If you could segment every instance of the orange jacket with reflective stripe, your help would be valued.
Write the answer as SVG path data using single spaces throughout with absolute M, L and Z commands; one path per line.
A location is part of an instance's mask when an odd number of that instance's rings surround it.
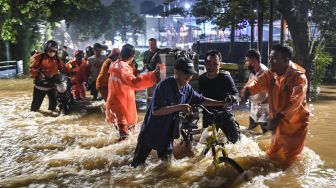
M 66 64 L 66 67 L 74 73 L 70 76 L 71 82 L 72 84 L 76 84 L 84 82 L 87 82 L 88 78 L 88 65 L 87 63 L 83 58 L 81 63 L 79 66 L 75 59 L 70 61 Z
M 65 74 L 69 73 L 69 70 L 67 69 L 62 61 L 55 58 L 49 57 L 48 55 L 41 53 L 37 53 L 31 57 L 30 62 L 30 68 L 29 66 L 30 76 L 31 78 L 35 78 L 38 74 L 38 71 L 40 71 L 47 77 L 52 77 L 58 73 L 58 71 L 59 71 Z
M 125 62 L 118 60 L 110 65 L 109 71 L 110 75 L 108 85 L 108 96 L 106 104 L 106 115 L 107 121 L 113 123 L 114 121 L 114 113 L 117 118 L 118 124 L 124 124 L 128 125 L 137 123 L 137 115 L 135 99 L 135 94 L 134 90 L 140 90 L 145 89 L 152 86 L 156 83 L 156 76 L 154 71 L 149 72 L 145 74 L 138 76 L 134 76 L 132 67 Z
M 278 112 L 284 115 L 275 131 L 275 135 L 271 146 L 268 152 L 270 155 L 276 152 L 283 147 L 285 154 L 285 156 L 289 158 L 299 154 L 303 149 L 305 137 L 307 132 L 307 127 L 309 123 L 309 113 L 306 100 L 307 84 L 307 79 L 305 75 L 305 70 L 297 64 L 290 62 L 286 71 L 283 75 L 279 76 L 269 70 L 264 73 L 246 85 L 249 90 L 251 95 L 264 91 L 268 91 L 269 109 L 269 115 L 270 119 L 274 118 Z

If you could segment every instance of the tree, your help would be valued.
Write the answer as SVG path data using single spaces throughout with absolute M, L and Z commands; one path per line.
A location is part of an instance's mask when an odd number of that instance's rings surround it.
M 29 28 L 37 23 L 42 21 L 55 22 L 59 21 L 63 19 L 70 20 L 74 15 L 73 10 L 80 9 L 87 9 L 95 6 L 100 3 L 99 0 L 90 1 L 78 0 L 68 0 L 64 1 L 60 0 L 31 0 L 27 1 L 13 0 L 0 0 L 0 4 L 1 10 L 0 15 L 2 19 L 0 20 L 1 28 L 1 38 L 6 41 L 16 42 L 16 38 L 18 34 L 16 30 L 17 27 L 24 27 Z
M 127 42 L 127 33 L 131 32 L 133 36 L 138 33 L 144 33 L 144 30 L 145 20 L 141 17 L 134 11 L 133 7 L 128 0 L 114 0 L 110 6 L 109 8 L 110 12 L 109 16 L 110 14 L 109 24 L 111 27 L 109 31 L 108 32 L 109 36 L 113 37 L 117 35 L 119 33 L 123 42 Z
M 68 21 L 69 27 L 69 32 L 71 36 L 72 39 L 76 41 L 85 41 L 91 39 L 96 39 L 102 36 L 108 29 L 110 25 L 108 23 L 110 18 L 108 8 L 107 8 L 101 4 L 84 11 L 79 9 L 75 10 L 74 13 L 75 14 L 74 18 Z
M 274 0 L 275 9 L 285 18 L 293 41 L 294 53 L 294 61 L 302 66 L 306 69 L 306 74 L 309 81 L 316 47 L 323 45 L 326 41 L 335 42 L 336 36 L 336 30 L 334 29 L 336 22 L 336 0 Z M 230 25 L 239 27 L 238 23 L 244 23 L 244 21 L 254 16 L 252 10 L 248 7 L 254 2 L 265 5 L 269 5 L 266 0 L 223 0 L 198 0 L 192 9 L 193 15 L 197 17 L 201 17 L 206 20 L 213 20 L 219 27 L 224 28 Z M 316 25 L 318 29 L 318 33 L 312 36 L 312 25 Z M 264 6 L 261 11 L 265 14 L 268 7 Z M 266 13 L 264 16 L 268 17 Z
M 209 21 L 217 25 L 221 29 L 231 28 L 230 41 L 230 51 L 228 57 L 231 53 L 234 47 L 235 37 L 235 30 L 245 28 L 248 24 L 250 20 L 254 20 L 255 18 L 254 12 L 252 10 L 252 0 L 234 0 L 236 1 L 228 0 L 225 1 L 221 0 L 198 0 L 192 7 L 191 14 L 197 18 L 197 23 L 204 23 Z M 166 12 L 165 15 L 174 14 L 186 15 L 184 8 L 174 8 L 171 10 Z M 261 12 L 264 15 L 264 10 L 268 7 L 263 5 Z M 173 1 L 169 0 L 165 3 L 169 3 Z
M 99 5 L 91 9 L 84 11 L 78 10 L 73 14 L 75 15 L 73 19 L 69 21 L 69 25 L 70 35 L 77 41 L 85 41 L 89 39 L 96 39 L 102 36 L 109 40 L 114 41 L 114 39 L 117 35 L 121 36 L 123 42 L 127 42 L 127 33 L 131 33 L 136 44 L 137 40 L 137 34 L 144 32 L 144 28 L 145 20 L 135 13 L 133 8 L 129 1 L 121 0 L 114 0 L 111 5 L 107 6 Z
M 313 0 L 309 1 L 301 0 L 283 0 L 278 2 L 276 6 L 278 11 L 284 16 L 287 22 L 288 26 L 293 42 L 294 48 L 295 62 L 301 65 L 305 68 L 307 72 L 306 74 L 310 83 L 311 77 L 312 66 L 314 62 L 315 51 L 316 47 L 321 45 L 315 44 L 318 42 L 323 45 L 324 40 L 327 38 L 331 38 L 335 36 L 335 32 L 334 28 L 336 21 L 336 17 L 335 13 L 336 7 L 336 2 L 333 0 Z M 312 23 L 316 24 L 319 30 L 319 34 L 315 36 L 319 39 L 311 37 L 310 33 L 311 27 L 309 27 L 309 23 Z
M 63 19 L 70 20 L 74 17 L 73 11 L 77 9 L 85 9 L 101 4 L 99 0 L 88 1 L 82 0 L 31 0 L 27 1 L 13 0 L 0 0 L 0 33 L 1 37 L 0 41 L 0 45 L 11 43 L 10 51 L 15 51 L 13 55 L 15 59 L 24 59 L 25 67 L 27 67 L 30 52 L 40 37 L 41 37 L 39 31 L 41 25 L 46 26 L 53 26 L 55 22 L 58 22 Z M 9 45 L 6 45 L 7 49 L 9 52 Z

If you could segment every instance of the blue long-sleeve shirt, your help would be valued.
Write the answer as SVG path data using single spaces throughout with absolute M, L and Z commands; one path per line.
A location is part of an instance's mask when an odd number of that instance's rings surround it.
M 153 111 L 159 109 L 163 107 L 168 106 L 179 104 L 200 104 L 204 102 L 205 98 L 192 89 L 191 85 L 188 84 L 179 90 L 177 86 L 176 81 L 174 77 L 169 77 L 158 84 L 156 88 L 148 110 L 146 113 L 144 121 L 139 135 L 139 139 L 151 148 L 159 151 L 163 151 L 167 149 L 172 149 L 172 143 L 173 139 L 171 137 L 172 134 L 174 117 L 178 113 L 172 113 L 167 115 L 157 116 L 153 116 Z

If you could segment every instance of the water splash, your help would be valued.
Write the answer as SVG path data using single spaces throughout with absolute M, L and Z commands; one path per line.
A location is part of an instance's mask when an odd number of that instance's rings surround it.
M 135 187 L 140 185 L 146 187 L 228 187 L 309 187 L 313 185 L 317 187 L 336 187 L 336 173 L 330 161 L 323 161 L 316 151 L 306 147 L 299 158 L 293 165 L 286 169 L 276 162 L 269 159 L 265 156 L 265 151 L 270 142 L 271 135 L 253 135 L 245 132 L 236 144 L 227 144 L 226 148 L 230 156 L 244 168 L 251 181 L 247 182 L 232 169 L 228 166 L 224 165 L 217 169 L 213 166 L 211 156 L 202 156 L 201 152 L 204 146 L 196 143 L 192 149 L 180 146 L 176 142 L 177 149 L 185 156 L 176 157 L 170 165 L 161 162 L 154 151 L 149 156 L 146 164 L 135 169 L 130 166 L 137 140 L 140 124 L 132 135 L 126 140 L 122 142 L 117 142 L 117 131 L 114 126 L 106 124 L 102 112 L 103 102 L 86 103 L 75 107 L 74 112 L 67 116 L 57 114 L 47 111 L 47 100 L 45 100 L 41 108 L 41 112 L 29 112 L 32 98 L 31 94 L 32 90 L 28 90 L 0 94 L 0 187 L 16 187 L 20 186 L 43 187 L 55 187 L 59 186 L 74 187 L 78 185 L 85 187 Z M 326 121 L 331 123 L 330 116 L 323 115 L 315 103 L 315 117 L 321 122 Z M 314 135 L 313 139 L 324 138 L 326 133 L 321 131 Z M 246 113 L 237 113 L 237 117 L 245 117 Z M 332 133 L 333 129 L 329 127 L 328 131 Z

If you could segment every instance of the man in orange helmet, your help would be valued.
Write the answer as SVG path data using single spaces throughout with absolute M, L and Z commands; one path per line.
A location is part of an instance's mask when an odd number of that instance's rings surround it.
M 54 80 L 56 75 L 60 72 L 67 74 L 68 72 L 64 64 L 58 57 L 57 53 L 58 49 L 58 45 L 56 41 L 50 40 L 45 43 L 44 48 L 44 53 L 37 52 L 31 57 L 29 70 L 30 72 L 30 77 L 34 79 L 34 83 L 33 100 L 31 106 L 31 111 L 38 111 L 44 99 L 45 95 L 48 95 L 49 101 L 49 110 L 55 110 L 57 105 L 56 95 L 54 87 Z
M 85 86 L 87 82 L 88 78 L 87 72 L 88 66 L 87 62 L 83 59 L 84 53 L 82 50 L 77 50 L 75 53 L 75 59 L 72 60 L 66 64 L 67 68 L 71 69 L 70 80 L 71 80 L 72 88 L 72 94 L 75 100 L 81 100 L 85 98 L 86 96 L 86 88 Z

